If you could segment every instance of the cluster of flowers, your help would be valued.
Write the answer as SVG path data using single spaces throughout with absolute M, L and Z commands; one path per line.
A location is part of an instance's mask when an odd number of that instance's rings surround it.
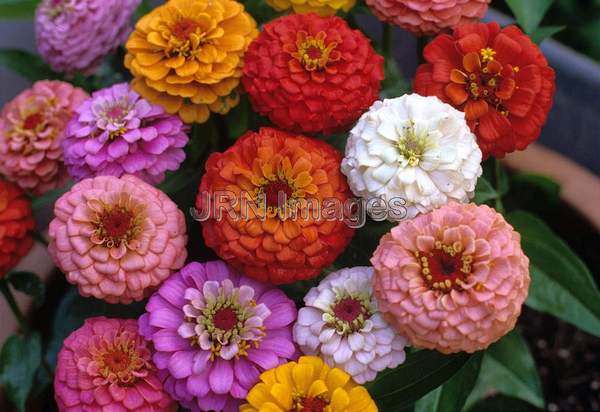
M 235 0 L 171 0 L 140 19 L 130 36 L 128 22 L 139 1 L 43 0 L 37 11 L 38 48 L 54 69 L 67 72 L 93 71 L 105 54 L 127 38 L 125 64 L 135 79 L 88 94 L 62 81 L 40 81 L 4 107 L 0 119 L 0 201 L 0 277 L 31 249 L 32 211 L 23 189 L 37 195 L 63 186 L 70 175 L 77 183 L 56 201 L 49 231 L 51 257 L 81 294 L 120 304 L 150 298 L 140 320 L 89 319 L 63 343 L 54 384 L 60 411 L 103 410 L 177 411 L 177 403 L 193 411 L 377 411 L 375 403 L 361 384 L 374 380 L 379 371 L 402 364 L 407 344 L 448 353 L 483 350 L 514 327 L 530 283 L 528 260 L 521 248 L 519 234 L 493 209 L 468 203 L 481 173 L 481 159 L 523 149 L 537 138 L 552 104 L 555 74 L 537 47 L 517 28 L 472 22 L 483 15 L 490 0 L 366 0 L 377 16 L 420 35 L 454 28 L 453 34 L 439 34 L 424 50 L 425 63 L 418 68 L 413 94 L 379 101 L 384 62 L 363 34 L 332 14 L 352 8 L 354 0 L 268 0 L 272 8 L 296 11 L 264 25 L 259 34 L 254 19 Z M 185 217 L 175 203 L 154 186 L 183 163 L 189 123 L 206 121 L 212 113 L 226 114 L 246 91 L 254 109 L 277 126 L 248 132 L 225 151 L 208 157 L 198 192 L 231 191 L 265 203 L 267 214 L 257 212 L 246 219 L 211 215 L 201 224 L 205 242 L 223 261 L 187 263 Z M 284 218 L 279 201 L 282 192 L 289 201 L 362 198 L 405 199 L 408 217 L 382 237 L 368 267 L 345 268 L 330 273 L 306 294 L 301 310 L 275 285 L 315 278 L 345 250 L 355 231 L 342 220 L 312 216 L 300 221 Z M 348 131 L 345 157 L 324 141 L 302 135 Z M 202 210 L 206 198 L 198 195 L 196 206 Z

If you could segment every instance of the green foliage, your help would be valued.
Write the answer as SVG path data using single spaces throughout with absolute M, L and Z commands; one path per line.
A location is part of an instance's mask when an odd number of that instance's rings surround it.
M 531 35 L 532 40 L 537 44 L 541 44 L 544 40 L 564 30 L 567 26 L 539 26 Z
M 506 2 L 511 9 L 515 16 L 519 25 L 520 25 L 527 34 L 531 34 L 535 32 L 542 20 L 544 16 L 552 4 L 553 0 L 506 0 Z
M 418 401 L 415 406 L 415 412 L 430 412 L 461 411 L 467 400 L 477 381 L 484 354 L 483 352 L 478 352 L 473 354 L 457 373 L 442 385 Z
M 43 304 L 45 296 L 45 285 L 35 273 L 23 271 L 19 271 L 17 272 L 12 272 L 7 275 L 5 279 L 16 290 L 31 296 L 35 305 L 40 306 Z
M 26 337 L 14 335 L 9 337 L 6 341 L 0 353 L 0 382 L 4 387 L 4 391 L 7 397 L 15 406 L 21 412 L 25 412 L 25 403 L 32 388 L 34 377 L 41 361 L 41 340 L 39 334 L 36 333 Z
M 585 331 L 596 336 L 600 336 L 600 293 L 591 273 L 584 263 L 573 252 L 566 243 L 553 233 L 544 222 L 535 216 L 524 211 L 516 211 L 508 214 L 507 219 L 521 235 L 523 249 L 530 260 L 532 281 L 529 291 L 529 296 L 527 304 L 537 310 L 550 314 L 571 323 Z
M 473 202 L 477 204 L 485 204 L 492 200 L 498 199 L 499 195 L 496 190 L 486 178 L 482 176 L 478 179 L 474 197 Z
M 401 96 L 411 91 L 411 85 L 402 74 L 399 66 L 395 59 L 387 58 L 384 63 L 384 70 L 385 76 L 382 82 L 380 96 L 381 99 Z
M 525 341 L 518 332 L 513 331 L 499 341 L 488 348 L 484 355 L 477 383 L 466 403 L 467 409 L 490 393 L 499 393 L 524 400 L 539 408 L 544 408 L 544 400 L 541 388 L 541 382 L 533 358 Z
M 408 355 L 405 363 L 394 369 L 384 371 L 379 373 L 375 381 L 366 386 L 376 402 L 381 412 L 397 412 L 403 408 L 407 407 L 445 382 L 463 368 L 472 355 L 464 353 L 445 355 L 436 351 L 420 350 Z
M 0 0 L 0 19 L 28 18 L 30 18 L 34 16 L 37 5 L 40 0 Z
M 53 71 L 42 59 L 39 55 L 31 53 L 27 51 L 16 49 L 0 49 L 0 64 L 10 69 L 28 80 L 34 82 L 40 80 L 62 79 L 61 75 Z

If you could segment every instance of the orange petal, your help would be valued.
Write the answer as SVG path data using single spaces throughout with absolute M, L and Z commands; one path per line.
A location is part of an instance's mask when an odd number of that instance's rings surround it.
M 480 58 L 478 54 L 474 52 L 473 52 L 466 54 L 463 58 L 463 65 L 466 70 L 470 73 L 476 72 L 480 70 L 481 68 L 481 63 Z
M 468 98 L 468 94 L 463 86 L 453 83 L 449 83 L 445 89 L 446 94 L 450 99 L 454 105 L 462 105 Z
M 489 62 L 486 67 L 487 67 L 488 73 L 493 74 L 497 74 L 501 72 L 503 67 L 502 66 L 497 60 L 492 60 L 494 61 Z
M 466 84 L 468 79 L 468 75 L 465 73 L 457 69 L 453 69 L 451 72 L 450 76 L 450 80 L 455 83 L 460 84 Z
M 507 79 L 503 79 L 495 93 L 497 97 L 503 100 L 506 100 L 511 98 L 515 89 L 516 84 L 515 80 L 510 78 L 505 78 Z
M 485 101 L 481 100 L 470 100 L 466 105 L 464 110 L 465 114 L 467 120 L 473 120 L 478 119 L 485 115 L 488 111 L 488 105 Z

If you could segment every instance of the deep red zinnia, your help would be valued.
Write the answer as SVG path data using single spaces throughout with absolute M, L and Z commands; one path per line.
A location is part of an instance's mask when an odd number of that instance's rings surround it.
M 314 13 L 283 16 L 265 25 L 261 34 L 251 44 L 246 54 L 242 81 L 256 112 L 267 116 L 278 127 L 295 132 L 308 133 L 332 133 L 350 126 L 378 98 L 380 83 L 383 78 L 383 58 L 374 51 L 366 37 L 359 30 L 352 30 L 344 20 L 338 17 L 321 17 Z
M 424 56 L 427 62 L 418 68 L 414 84 L 414 91 L 423 95 L 433 95 L 463 111 L 485 157 L 492 155 L 500 157 L 515 150 L 522 150 L 538 138 L 551 108 L 555 89 L 555 74 L 538 47 L 517 27 L 513 25 L 501 29 L 496 22 L 484 24 L 467 24 L 458 27 L 452 35 L 439 35 L 424 49 Z

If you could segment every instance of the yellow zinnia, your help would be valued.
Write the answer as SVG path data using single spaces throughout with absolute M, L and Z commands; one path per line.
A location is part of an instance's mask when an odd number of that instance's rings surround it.
M 312 356 L 303 356 L 296 362 L 290 362 L 264 372 L 260 377 L 261 381 L 252 388 L 246 397 L 249 403 L 240 406 L 240 412 L 282 412 L 286 411 L 335 412 L 377 412 L 377 407 L 365 388 L 354 383 L 349 374 L 338 368 L 330 368 L 320 358 Z
M 267 4 L 278 11 L 284 11 L 292 7 L 295 13 L 302 13 L 315 12 L 323 16 L 328 16 L 336 14 L 340 9 L 347 13 L 355 4 L 357 0 L 266 0 Z
M 211 111 L 225 114 L 240 101 L 237 90 L 242 72 L 243 56 L 249 44 L 258 34 L 255 21 L 244 9 L 243 5 L 233 0 L 171 0 L 140 19 L 128 40 L 126 46 L 128 52 L 125 58 L 125 65 L 135 76 L 131 86 L 146 99 L 162 106 L 170 113 L 178 113 L 186 123 L 205 122 L 209 117 Z

